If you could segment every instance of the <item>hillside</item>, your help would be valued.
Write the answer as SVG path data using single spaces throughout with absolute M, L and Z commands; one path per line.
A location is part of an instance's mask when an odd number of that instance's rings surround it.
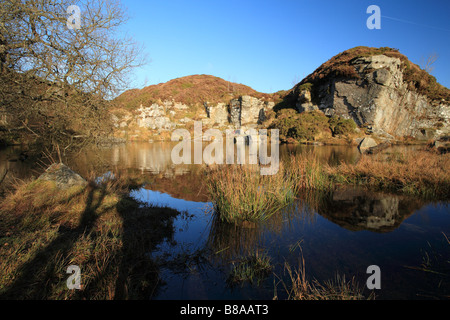
M 155 103 L 162 103 L 165 101 L 172 101 L 184 104 L 190 106 L 201 106 L 206 102 L 213 104 L 222 103 L 227 103 L 231 100 L 247 95 L 266 101 L 278 98 L 276 94 L 269 94 L 261 93 L 245 85 L 226 81 L 218 77 L 207 75 L 192 75 L 171 80 L 165 83 L 149 86 L 142 89 L 134 89 L 125 92 L 115 100 L 119 106 L 128 110 L 137 108 L 141 105 L 149 106 Z
M 259 127 L 273 127 L 283 122 L 283 130 L 292 135 L 290 138 L 308 137 L 314 140 L 319 136 L 324 136 L 320 131 L 317 135 L 305 134 L 313 125 L 307 121 L 326 123 L 330 117 L 349 128 L 356 124 L 364 134 L 373 134 L 388 140 L 408 138 L 427 140 L 449 135 L 450 129 L 450 90 L 438 83 L 434 77 L 413 63 L 396 49 L 388 48 L 355 47 L 338 54 L 327 61 L 290 90 L 269 94 L 259 92 L 245 85 L 234 83 L 209 75 L 195 75 L 174 79 L 165 83 L 127 91 L 115 99 L 116 107 L 113 111 L 117 137 L 135 140 L 167 139 L 175 128 L 183 128 L 192 129 L 194 121 L 202 121 L 204 128 L 209 127 L 224 129 Z M 312 111 L 317 111 L 319 116 L 297 115 Z M 324 131 L 337 135 L 333 124 Z
M 359 127 L 364 129 L 367 133 L 375 134 L 390 139 L 410 137 L 417 139 L 427 140 L 450 134 L 450 90 L 438 83 L 434 77 L 413 63 L 396 49 L 384 47 L 382 48 L 356 47 L 345 51 L 331 58 L 289 91 L 282 104 L 282 108 L 293 108 L 299 112 L 312 111 L 319 111 L 328 116 L 339 116 L 346 119 L 353 119 Z
M 408 89 L 416 91 L 420 94 L 425 95 L 432 100 L 439 100 L 443 99 L 450 103 L 450 90 L 437 82 L 435 77 L 431 75 L 417 65 L 411 62 L 406 56 L 402 54 L 396 49 L 387 47 L 377 48 L 360 46 L 345 51 L 333 57 L 322 65 L 293 88 L 296 90 L 310 86 L 317 86 L 325 82 L 331 78 L 342 78 L 361 79 L 361 77 L 351 65 L 356 59 L 379 55 L 383 55 L 388 57 L 401 59 L 401 69 L 404 81 L 408 84 Z M 369 73 L 374 70 L 364 70 L 365 73 Z

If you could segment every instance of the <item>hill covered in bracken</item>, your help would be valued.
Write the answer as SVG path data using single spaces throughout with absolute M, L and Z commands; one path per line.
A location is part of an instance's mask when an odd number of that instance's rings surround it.
M 369 132 L 391 139 L 398 137 L 411 137 L 424 140 L 445 136 L 450 133 L 450 90 L 437 82 L 436 78 L 412 62 L 396 49 L 387 47 L 376 48 L 360 46 L 341 52 L 324 63 L 288 92 L 282 103 L 282 108 L 294 108 L 300 112 L 311 111 L 319 111 L 328 116 L 338 116 L 348 119 L 353 119 L 359 127 L 364 128 Z
M 208 75 L 192 75 L 171 80 L 165 83 L 149 86 L 142 89 L 133 89 L 125 92 L 115 100 L 119 106 L 128 110 L 137 108 L 141 105 L 148 106 L 154 103 L 161 103 L 164 101 L 172 101 L 190 106 L 200 106 L 207 102 L 212 104 L 223 103 L 229 103 L 229 101 L 246 95 L 254 97 L 266 101 L 280 98 L 278 94 L 268 94 L 259 92 L 246 85 L 230 82 L 214 76 Z

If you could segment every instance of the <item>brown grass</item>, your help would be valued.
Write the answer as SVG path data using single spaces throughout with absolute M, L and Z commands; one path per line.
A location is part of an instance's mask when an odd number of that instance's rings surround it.
M 282 165 L 278 174 L 265 176 L 261 175 L 257 167 L 249 166 L 234 166 L 227 165 L 214 168 L 207 173 L 206 185 L 213 202 L 216 213 L 221 220 L 229 223 L 240 224 L 247 222 L 256 222 L 265 221 L 282 209 L 289 205 L 295 200 L 296 192 L 296 185 L 293 175 L 287 175 Z
M 92 182 L 86 187 L 75 187 L 66 191 L 57 190 L 53 182 L 32 181 L 16 184 L 16 190 L 4 198 L 0 206 L 0 299 L 47 299 L 51 300 L 68 299 L 149 299 L 156 291 L 159 283 L 158 266 L 147 256 L 164 238 L 173 234 L 172 218 L 179 213 L 171 209 L 148 207 L 127 196 L 134 183 L 132 177 L 121 177 L 117 176 L 98 186 Z M 66 270 L 69 265 L 80 265 L 82 290 L 68 290 L 66 283 L 68 276 Z
M 327 172 L 333 180 L 340 182 L 356 184 L 362 184 L 380 189 L 389 190 L 429 198 L 448 199 L 450 191 L 450 154 L 445 154 L 441 155 L 424 149 L 406 154 L 398 153 L 393 153 L 389 154 L 383 153 L 372 156 L 363 156 L 357 164 L 343 163 L 336 167 L 328 167 Z
M 346 280 L 345 276 L 336 275 L 335 279 L 328 280 L 322 283 L 315 279 L 309 279 L 306 274 L 305 263 L 303 256 L 301 256 L 299 268 L 297 270 L 293 270 L 286 262 L 285 269 L 292 283 L 288 285 L 282 281 L 281 282 L 285 290 L 288 295 L 287 300 L 357 300 L 374 299 L 374 295 L 372 294 L 367 298 L 364 297 L 362 293 L 362 288 L 359 286 L 354 277 L 349 280 Z M 278 299 L 277 292 L 275 294 L 274 300 Z
M 232 99 L 237 98 L 243 95 L 248 95 L 265 100 L 272 100 L 274 97 L 270 94 L 261 93 L 245 85 L 226 81 L 220 78 L 209 75 L 193 75 L 171 80 L 165 83 L 149 86 L 140 90 L 138 89 L 129 90 L 124 93 L 115 100 L 121 106 L 130 109 L 137 108 L 141 104 L 148 106 L 154 103 L 160 103 L 166 100 L 178 102 L 190 106 L 202 106 L 205 102 L 216 104 L 220 102 L 227 103 Z

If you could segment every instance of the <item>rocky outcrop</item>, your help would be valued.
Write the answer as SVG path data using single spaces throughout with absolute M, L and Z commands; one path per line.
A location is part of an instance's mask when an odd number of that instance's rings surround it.
M 204 104 L 208 119 L 210 119 L 210 121 L 209 121 L 212 125 L 223 126 L 229 124 L 230 118 L 228 110 L 228 106 L 224 103 L 219 103 L 215 106 L 210 106 L 206 101 Z
M 145 107 L 141 105 L 139 109 L 137 109 L 137 115 L 136 117 L 137 125 L 142 128 L 147 128 L 160 131 L 163 130 L 172 130 L 176 127 L 176 123 L 172 122 L 168 116 L 165 106 L 161 106 L 157 104 L 153 104 L 149 107 Z M 173 116 L 176 113 L 172 113 Z M 176 112 L 174 111 L 168 111 L 171 112 Z
M 445 135 L 450 132 L 450 102 L 445 100 L 436 101 L 412 89 L 406 81 L 401 59 L 396 57 L 380 54 L 353 58 L 345 67 L 345 71 L 335 75 L 326 77 L 323 81 L 317 82 L 311 90 L 311 84 L 304 80 L 302 84 L 297 87 L 296 94 L 296 105 L 299 112 L 318 110 L 330 116 L 336 115 L 346 118 L 352 118 L 360 127 L 364 127 L 370 132 L 389 139 L 408 136 L 426 140 Z
M 382 140 L 395 140 L 399 138 L 413 138 L 427 140 L 435 140 L 443 136 L 450 135 L 450 90 L 437 83 L 436 79 L 412 63 L 396 49 L 382 48 L 357 47 L 341 53 L 326 62 L 310 75 L 290 90 L 271 94 L 260 93 L 246 86 L 225 81 L 216 77 L 204 75 L 188 76 L 138 90 L 129 90 L 115 100 L 122 110 L 127 110 L 128 116 L 117 116 L 113 119 L 116 127 L 128 136 L 141 137 L 143 132 L 134 128 L 145 129 L 161 136 L 168 136 L 164 133 L 180 127 L 190 127 L 189 123 L 193 121 L 203 121 L 204 127 L 224 129 L 252 128 L 264 122 L 268 111 L 274 109 L 295 108 L 300 112 L 320 111 L 329 116 L 339 116 L 345 119 L 353 119 L 362 130 L 358 131 L 369 135 L 373 134 Z M 281 102 L 276 107 L 273 101 Z
M 62 190 L 66 190 L 71 188 L 75 186 L 85 186 L 88 184 L 87 181 L 78 174 L 73 171 L 65 165 L 61 163 L 55 163 L 48 168 L 38 179 L 44 181 L 51 181 L 55 183 L 57 188 Z
M 238 99 L 234 99 L 230 101 L 229 110 L 229 116 L 230 122 L 236 130 L 242 126 L 246 126 L 250 127 L 255 125 L 260 124 L 265 120 L 267 111 L 272 110 L 275 105 L 274 102 L 263 101 L 259 99 L 249 96 L 243 96 Z
M 134 127 L 151 130 L 159 133 L 172 131 L 177 128 L 185 127 L 189 122 L 198 121 L 202 121 L 205 127 L 216 128 L 221 128 L 238 129 L 242 126 L 250 128 L 262 123 L 265 119 L 266 112 L 274 107 L 275 103 L 266 101 L 250 96 L 243 96 L 237 99 L 232 99 L 228 104 L 222 103 L 213 104 L 206 102 L 204 104 L 204 109 L 170 101 L 165 101 L 159 104 L 155 103 L 149 106 L 142 105 L 132 113 L 127 113 L 120 116 L 114 115 L 113 120 L 117 129 L 125 130 Z
M 450 152 L 450 136 L 446 136 L 439 138 L 439 139 L 432 142 L 431 147 L 437 151 L 442 154 Z

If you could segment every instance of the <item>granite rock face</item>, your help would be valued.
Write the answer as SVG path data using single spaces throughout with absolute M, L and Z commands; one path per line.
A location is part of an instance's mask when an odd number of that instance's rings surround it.
M 299 112 L 319 110 L 329 116 L 338 115 L 347 118 L 351 118 L 361 127 L 365 127 L 375 134 L 389 138 L 410 136 L 419 139 L 430 139 L 450 134 L 450 104 L 446 101 L 433 101 L 413 90 L 409 90 L 402 71 L 400 59 L 383 55 L 355 58 L 349 65 L 359 77 L 332 77 L 314 89 L 314 99 L 308 89 L 298 91 L 296 106 Z
M 153 104 L 149 107 L 145 107 L 141 105 L 137 112 L 137 119 L 136 119 L 138 126 L 142 128 L 142 127 L 149 128 L 153 130 L 170 130 L 175 128 L 176 124 L 170 121 L 169 117 L 168 117 L 166 112 L 166 108 L 157 104 Z
M 238 99 L 230 100 L 228 104 L 224 103 L 212 104 L 205 102 L 202 108 L 196 108 L 169 101 L 165 101 L 159 105 L 155 103 L 147 107 L 142 105 L 134 112 L 133 116 L 127 115 L 121 117 L 113 116 L 113 120 L 116 128 L 126 129 L 134 123 L 138 127 L 153 130 L 158 132 L 171 131 L 177 128 L 182 128 L 188 123 L 194 121 L 202 121 L 205 126 L 215 128 L 229 128 L 238 129 L 245 125 L 249 127 L 255 126 L 263 122 L 267 111 L 273 109 L 275 103 L 271 102 L 263 101 L 257 98 L 249 96 L 243 96 Z

